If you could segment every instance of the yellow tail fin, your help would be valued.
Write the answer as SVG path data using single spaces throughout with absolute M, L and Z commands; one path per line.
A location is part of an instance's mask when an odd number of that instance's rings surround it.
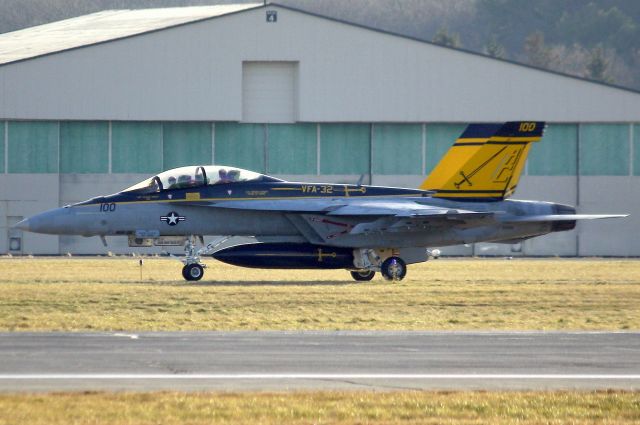
M 514 193 L 532 143 L 541 140 L 545 122 L 509 122 L 502 124 L 470 124 L 422 184 L 419 189 L 435 191 L 434 197 L 455 198 L 465 198 L 501 200 L 510 196 Z

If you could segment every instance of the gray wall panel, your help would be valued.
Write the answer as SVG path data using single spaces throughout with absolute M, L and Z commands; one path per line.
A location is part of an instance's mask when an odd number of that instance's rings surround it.
M 394 186 L 412 188 L 419 188 L 419 187 L 425 179 L 425 176 L 417 175 L 378 175 L 374 174 L 372 182 L 373 185 L 388 186 Z
M 0 174 L 0 198 L 4 206 L 0 211 L 3 215 L 0 230 L 0 234 L 2 253 L 6 252 L 8 232 L 6 220 L 7 216 L 20 217 L 27 217 L 58 206 L 59 198 L 59 188 L 58 175 L 54 174 Z M 58 254 L 58 237 L 54 236 L 23 232 L 22 236 L 23 254 Z
M 580 204 L 579 213 L 627 213 L 632 215 L 624 219 L 608 220 L 602 220 L 580 223 L 578 229 L 580 235 L 579 240 L 579 255 L 615 255 L 640 256 L 640 238 L 638 238 L 638 229 L 640 229 L 640 177 L 588 177 L 582 176 L 581 181 Z
M 66 205 L 72 203 L 79 202 L 96 196 L 112 194 L 131 186 L 149 177 L 151 174 L 60 174 L 60 205 Z

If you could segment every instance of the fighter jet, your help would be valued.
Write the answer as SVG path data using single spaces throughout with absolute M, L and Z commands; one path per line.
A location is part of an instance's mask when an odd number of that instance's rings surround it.
M 407 272 L 407 265 L 427 261 L 431 248 L 479 242 L 516 243 L 545 234 L 573 230 L 577 220 L 625 217 L 625 214 L 607 215 L 577 214 L 572 206 L 547 202 L 506 199 L 514 193 L 531 145 L 542 138 L 545 122 L 509 122 L 501 124 L 470 124 L 418 189 L 349 184 L 291 182 L 231 166 L 197 165 L 168 170 L 114 194 L 47 211 L 24 220 L 16 225 L 26 231 L 62 235 L 100 236 L 106 245 L 105 236 L 126 236 L 131 247 L 184 245 L 182 277 L 195 282 L 203 277 L 205 264 L 200 259 L 206 255 L 227 263 L 245 267 L 295 269 L 347 269 L 356 281 L 369 281 L 379 271 L 386 280 L 402 280 Z M 215 240 L 205 245 L 203 236 L 218 236 Z M 249 242 L 233 243 L 239 237 L 250 237 Z

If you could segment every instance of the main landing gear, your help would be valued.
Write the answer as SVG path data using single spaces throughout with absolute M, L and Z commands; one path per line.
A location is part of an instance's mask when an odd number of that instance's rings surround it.
M 350 272 L 353 279 L 357 281 L 368 281 L 372 280 L 375 275 L 375 271 L 371 270 L 360 270 L 356 271 L 352 271 Z
M 407 267 L 405 261 L 398 257 L 392 256 L 383 261 L 380 268 L 382 276 L 387 280 L 394 281 L 401 281 L 406 275 L 407 271 Z
M 358 259 L 360 261 L 354 261 L 355 265 L 362 268 L 350 272 L 353 279 L 357 281 L 369 281 L 373 279 L 377 270 L 379 270 L 385 280 L 392 281 L 399 281 L 403 280 L 407 272 L 407 266 L 405 261 L 401 258 L 397 256 L 391 256 L 380 262 L 381 258 L 376 255 L 371 255 L 372 251 L 363 251 Z

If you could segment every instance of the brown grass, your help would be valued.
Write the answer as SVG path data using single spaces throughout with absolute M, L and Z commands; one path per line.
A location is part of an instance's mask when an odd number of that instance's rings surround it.
M 0 395 L 0 424 L 42 425 L 71 424 L 227 424 L 233 423 L 248 424 L 447 424 L 636 424 L 640 422 L 640 392 L 603 392 L 332 392 L 258 393 L 176 393 L 172 392 L 150 393 L 71 393 L 32 395 Z
M 185 283 L 180 275 L 181 264 L 173 260 L 152 258 L 144 261 L 142 282 L 139 273 L 138 259 L 128 258 L 17 258 L 0 260 L 0 330 L 145 330 L 334 329 L 422 330 L 510 329 L 573 330 L 582 329 L 599 330 L 640 329 L 640 260 L 513 260 L 491 259 L 441 260 L 410 266 L 408 277 L 400 283 L 389 283 L 377 276 L 372 283 L 354 283 L 346 271 L 259 270 L 236 268 L 211 260 L 203 282 Z

